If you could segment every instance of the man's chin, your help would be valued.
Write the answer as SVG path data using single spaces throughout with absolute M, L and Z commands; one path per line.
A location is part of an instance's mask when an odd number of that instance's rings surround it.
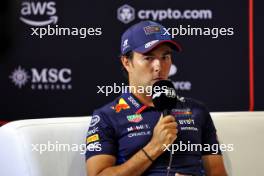
M 153 79 L 151 82 L 151 86 L 154 86 L 152 85 L 158 81 L 165 80 L 168 80 L 164 78 L 165 79 L 161 78 L 158 78 L 160 79 Z

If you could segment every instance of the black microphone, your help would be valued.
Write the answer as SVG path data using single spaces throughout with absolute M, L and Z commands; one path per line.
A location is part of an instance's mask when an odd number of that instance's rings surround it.
M 168 80 L 162 80 L 155 82 L 152 87 L 152 100 L 155 107 L 156 108 L 160 111 L 163 112 L 163 116 L 169 115 L 172 109 L 176 106 L 177 100 L 176 90 L 172 82 Z
M 163 113 L 163 116 L 169 115 L 171 113 L 171 109 L 172 109 L 176 106 L 177 102 L 177 99 L 176 90 L 172 82 L 168 80 L 162 80 L 155 82 L 152 87 L 152 100 L 154 105 L 157 109 Z M 167 172 L 167 176 L 169 176 L 171 169 L 172 162 L 173 158 L 172 155 L 172 151 L 170 151 L 169 164 L 168 162 Z

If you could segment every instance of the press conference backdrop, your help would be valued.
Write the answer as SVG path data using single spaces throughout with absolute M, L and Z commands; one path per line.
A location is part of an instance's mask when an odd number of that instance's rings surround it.
M 90 115 L 94 109 L 99 107 L 115 98 L 119 94 L 98 94 L 99 86 L 123 85 L 127 80 L 123 77 L 119 61 L 120 47 L 120 37 L 126 28 L 142 20 L 153 20 L 164 24 L 171 33 L 174 28 L 193 28 L 210 29 L 203 35 L 178 35 L 173 38 L 182 45 L 183 52 L 176 53 L 170 76 L 181 96 L 192 97 L 205 103 L 211 111 L 240 111 L 255 110 L 263 110 L 264 88 L 263 77 L 263 53 L 261 48 L 263 39 L 263 13 L 261 13 L 262 1 L 254 2 L 254 8 L 250 8 L 250 0 L 217 1 L 201 0 L 190 0 L 186 1 L 174 0 L 151 1 L 146 0 L 138 1 L 90 1 L 78 0 L 72 1 L 66 0 L 46 1 L 38 0 L 30 1 L 26 0 L 14 1 L 6 0 L 2 3 L 1 20 L 1 43 L 0 76 L 0 122 L 26 118 L 34 118 Z M 73 35 L 48 35 L 40 36 L 40 32 L 49 29 L 69 28 Z M 224 28 L 231 31 L 222 35 L 214 28 Z M 254 24 L 250 26 L 250 11 L 254 9 Z M 254 35 L 254 51 L 250 43 L 253 33 Z M 254 70 L 250 68 L 250 62 L 254 57 Z M 254 27 L 254 31 L 250 30 Z

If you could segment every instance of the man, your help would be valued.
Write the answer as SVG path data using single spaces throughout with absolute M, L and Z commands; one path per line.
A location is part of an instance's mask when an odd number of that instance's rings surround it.
M 86 159 L 88 176 L 136 176 L 140 175 L 157 176 L 169 174 L 170 175 L 204 175 L 203 171 L 210 176 L 225 176 L 226 174 L 220 149 L 215 152 L 211 150 L 203 151 L 176 151 L 173 155 L 171 166 L 168 172 L 170 151 L 169 144 L 207 144 L 211 146 L 218 144 L 216 133 L 210 114 L 202 104 L 191 99 L 180 98 L 174 109 L 172 109 L 171 114 L 163 117 L 162 113 L 156 110 L 151 99 L 149 92 L 138 91 L 140 87 L 145 87 L 152 86 L 156 81 L 168 79 L 169 72 L 172 62 L 172 54 L 173 50 L 180 51 L 181 49 L 178 43 L 171 40 L 171 37 L 164 32 L 164 27 L 157 23 L 150 21 L 144 21 L 130 27 L 123 35 L 121 45 L 121 61 L 124 68 L 128 75 L 129 86 L 133 86 L 137 90 L 132 93 L 124 93 L 112 102 L 94 111 L 87 137 L 87 146 Z

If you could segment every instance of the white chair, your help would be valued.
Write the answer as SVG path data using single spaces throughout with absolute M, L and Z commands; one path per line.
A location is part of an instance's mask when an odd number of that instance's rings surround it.
M 72 118 L 60 118 L 38 119 L 14 121 L 5 125 L 0 128 L 0 176 L 86 176 L 85 155 L 83 154 L 85 149 L 85 142 L 87 130 L 90 122 L 91 117 L 74 117 Z M 34 144 L 44 144 L 48 145 L 49 142 L 51 144 L 49 149 L 54 151 L 44 151 L 43 145 L 31 145 Z M 43 152 L 40 153 L 40 146 Z M 51 149 L 53 143 L 55 147 Z M 58 151 L 60 146 L 62 151 Z M 74 150 L 69 152 L 68 149 Z M 57 149 L 55 148 L 57 143 Z
M 264 112 L 219 112 L 215 113 L 211 113 L 216 127 L 218 132 L 218 136 L 221 143 L 226 144 L 233 144 L 234 151 L 226 152 L 223 153 L 226 167 L 230 176 L 259 176 L 263 175 L 264 159 L 264 154 L 263 150 L 264 142 Z
M 71 118 L 59 118 L 41 119 L 14 121 L 5 125 L 0 128 L 0 176 L 86 176 L 85 159 L 84 153 L 85 147 L 85 140 L 86 134 L 90 121 L 90 117 L 73 117 Z M 264 112 L 224 112 L 222 113 L 211 113 L 216 127 L 218 131 L 218 136 L 221 143 L 226 144 L 233 144 L 234 151 L 224 152 L 225 164 L 230 176 L 258 176 L 263 175 L 262 171 L 264 154 L 263 149 L 264 141 L 262 136 L 264 133 Z M 48 145 L 48 143 L 63 146 L 65 144 L 75 151 L 65 151 L 65 149 L 61 151 L 43 151 L 41 155 L 36 146 L 31 144 L 44 144 Z M 77 149 L 76 146 L 82 146 Z

